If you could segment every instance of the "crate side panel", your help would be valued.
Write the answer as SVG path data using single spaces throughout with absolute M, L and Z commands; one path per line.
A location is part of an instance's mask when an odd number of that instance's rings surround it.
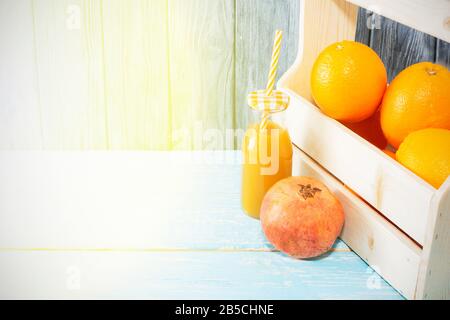
M 424 0 L 395 1 L 387 0 L 347 0 L 347 1 L 364 8 L 372 11 L 413 28 L 421 31 L 443 40 L 450 41 L 450 34 L 448 30 L 450 23 L 448 15 L 450 11 L 450 2 L 447 0 L 432 0 L 434 1 Z
M 450 225 L 450 176 L 442 187 L 438 191 L 433 199 L 430 210 L 430 216 L 427 227 L 423 258 L 422 259 L 419 276 L 417 297 L 421 299 L 450 299 L 450 230 L 448 226 Z
M 414 299 L 421 249 L 397 229 L 350 191 L 340 182 L 322 168 L 299 149 L 294 148 L 294 175 L 304 175 L 313 177 L 325 183 L 339 199 L 343 205 L 346 217 L 346 222 L 341 237 L 352 249 L 378 273 L 382 276 L 402 294 L 409 299 Z M 368 278 L 367 285 L 375 290 L 378 285 Z
M 299 147 L 340 180 L 347 185 L 419 243 L 423 244 L 427 214 L 432 196 L 435 192 L 435 189 L 393 160 L 378 149 L 336 121 L 325 116 L 314 106 L 291 91 L 287 91 L 291 96 L 291 105 L 286 114 L 286 125 L 289 130 L 293 143 Z

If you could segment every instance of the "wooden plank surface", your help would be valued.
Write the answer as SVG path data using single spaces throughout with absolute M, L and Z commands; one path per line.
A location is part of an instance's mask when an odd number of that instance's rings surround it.
M 348 0 L 348 1 L 366 9 L 374 11 L 378 14 L 382 15 L 405 25 L 443 40 L 450 41 L 450 21 L 448 15 L 450 11 L 450 2 L 446 0 L 435 0 L 431 1 L 425 0 L 398 0 L 394 1 L 390 0 Z
M 107 146 L 107 138 L 105 117 L 103 64 L 99 63 L 103 57 L 101 7 L 99 2 L 90 2 L 86 3 L 69 1 L 46 0 L 42 1 L 32 1 L 34 20 L 34 36 L 38 87 L 39 91 L 40 118 L 42 123 L 42 140 L 44 149 L 80 149 Z M 84 9 L 87 13 L 85 19 L 81 20 Z M 96 100 L 91 100 L 90 95 L 95 95 Z
M 370 46 L 377 52 L 384 62 L 388 72 L 389 82 L 401 71 L 412 64 L 424 61 L 428 61 L 438 63 L 445 66 L 450 67 L 450 48 L 448 43 L 442 40 L 437 39 L 427 34 L 408 27 L 397 22 L 360 7 L 358 18 L 358 25 L 357 29 L 356 40 Z
M 436 57 L 436 62 L 442 65 L 446 66 L 450 68 L 450 43 L 441 40 L 437 40 Z
M 226 128 L 243 129 L 252 118 L 245 100 L 248 91 L 265 86 L 273 33 L 276 28 L 282 28 L 286 34 L 280 68 L 280 76 L 295 59 L 297 53 L 300 9 L 299 0 L 209 0 L 206 5 L 200 0 L 172 1 L 170 7 L 165 0 L 104 1 L 82 0 L 19 0 L 2 3 L 2 25 L 0 39 L 5 45 L 1 53 L 1 126 L 0 149 L 123 149 L 218 148 L 226 141 L 223 133 Z M 382 18 L 379 30 L 370 31 L 365 27 L 368 12 L 360 10 L 356 40 L 373 45 L 387 63 L 391 79 L 401 69 L 416 61 L 431 60 L 449 66 L 450 51 L 447 43 Z M 194 143 L 193 130 L 202 127 L 216 129 L 199 138 L 207 140 L 203 143 Z M 241 143 L 239 136 L 234 139 L 234 147 Z M 215 147 L 212 137 L 221 135 Z M 172 70 L 170 59 L 174 58 Z
M 168 105 L 169 99 L 168 28 L 168 11 L 167 0 L 135 0 L 131 1 L 115 0 L 103 1 L 100 20 L 102 24 L 102 43 L 97 44 L 103 48 L 103 57 L 98 62 L 103 64 L 104 68 L 106 119 L 110 149 L 155 150 L 167 150 L 171 143 L 169 139 L 170 122 Z
M 403 298 L 339 240 L 331 253 L 319 259 L 300 261 L 286 257 L 275 250 L 265 240 L 258 221 L 245 216 L 240 207 L 240 152 L 178 152 L 172 153 L 136 152 L 1 152 L 0 157 L 1 200 L 0 205 L 0 297 L 29 298 L 71 297 L 76 298 L 188 298 L 311 299 L 343 298 L 358 299 L 398 299 Z M 78 272 L 81 272 L 81 285 L 74 290 L 70 285 Z
M 447 226 L 450 224 L 450 176 L 436 193 L 430 208 L 430 217 L 427 226 L 427 236 L 422 259 L 420 272 L 418 280 L 417 299 L 438 300 L 450 300 L 450 231 Z
M 226 137 L 226 129 L 246 128 L 248 108 L 244 98 L 257 79 L 264 85 L 271 52 L 272 36 L 276 27 L 285 30 L 285 57 L 281 62 L 280 73 L 295 59 L 298 28 L 299 0 L 269 0 L 248 2 L 243 0 L 151 0 L 115 0 L 107 1 L 85 0 L 19 0 L 2 4 L 0 39 L 3 43 L 0 112 L 2 111 L 0 149 L 21 149 L 25 148 L 85 150 L 100 149 L 166 150 L 173 149 L 219 149 L 234 148 L 241 137 Z
M 234 2 L 226 0 L 211 0 L 207 1 L 199 0 L 174 0 L 169 2 L 169 18 L 168 33 L 169 37 L 170 81 L 170 113 L 172 120 L 172 148 L 178 150 L 226 149 L 225 140 L 225 129 L 233 129 L 233 113 L 232 108 L 234 100 L 234 26 L 235 22 L 234 7 Z M 206 129 L 212 129 L 206 134 Z
M 191 252 L 138 253 L 100 252 L 57 253 L 53 252 L 0 252 L 0 284 L 0 298 L 48 298 L 96 299 L 101 298 L 114 299 L 288 299 L 381 299 L 394 300 L 402 298 L 362 261 L 355 254 L 335 252 L 322 259 L 306 261 L 292 259 L 278 253 L 250 252 Z
M 278 78 L 291 66 L 297 56 L 299 27 L 300 1 L 296 0 L 236 0 L 236 97 L 235 102 L 236 128 L 246 129 L 249 123 L 259 120 L 260 115 L 250 109 L 247 103 L 247 94 L 252 91 L 265 88 L 269 71 L 274 34 L 277 29 L 283 30 L 283 46 L 278 71 Z
M 302 2 L 300 21 L 299 45 L 298 56 L 295 62 L 279 81 L 278 85 L 284 88 L 290 89 L 298 93 L 307 99 L 313 102 L 310 85 L 311 70 L 319 54 L 328 46 L 336 42 L 344 40 L 354 40 L 357 27 L 358 7 L 344 0 L 326 1 L 328 0 L 311 0 Z
M 429 35 L 407 27 L 385 17 L 379 17 L 380 21 L 380 29 L 374 28 L 372 31 L 372 47 L 381 57 L 388 71 L 388 80 L 391 81 L 397 74 L 410 65 L 420 62 L 426 61 L 435 62 L 436 39 Z
M 371 40 L 371 33 L 373 21 L 373 16 L 372 12 L 366 10 L 361 8 L 359 8 L 358 12 L 356 32 L 355 37 L 355 41 L 365 44 L 369 45 Z
M 422 213 L 428 212 L 431 200 L 435 192 L 435 188 L 398 163 L 367 141 L 335 120 L 325 116 L 318 108 L 305 99 L 290 90 L 285 90 L 291 96 L 291 103 L 286 112 L 287 125 L 292 142 L 322 166 L 330 173 L 335 176 L 396 225 L 419 243 L 423 244 L 425 237 L 425 225 L 428 217 Z
M 240 209 L 240 152 L 225 154 L 217 152 L 179 153 L 131 152 L 127 153 L 115 152 L 64 153 L 4 152 L 0 154 L 1 199 L 0 204 L 0 243 L 2 248 L 93 248 L 152 249 L 171 248 L 186 249 L 190 248 L 205 249 L 251 249 L 267 251 L 272 249 L 261 232 L 259 221 L 247 217 Z M 347 249 L 342 243 L 337 243 L 336 248 Z
M 293 174 L 316 178 L 321 181 L 338 197 L 344 208 L 346 220 L 341 237 L 353 250 L 400 292 L 409 299 L 414 299 L 416 288 L 416 280 L 418 276 L 422 250 L 411 240 L 351 191 L 343 184 L 324 169 L 317 163 L 300 150 L 294 146 Z

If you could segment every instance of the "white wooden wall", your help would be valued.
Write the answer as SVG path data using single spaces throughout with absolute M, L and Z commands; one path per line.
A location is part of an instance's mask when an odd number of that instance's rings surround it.
M 280 73 L 284 71 L 296 56 L 299 9 L 299 0 L 0 0 L 0 149 L 69 149 L 73 150 L 112 149 L 167 150 L 176 149 L 221 149 L 227 147 L 224 143 L 212 143 L 215 134 L 225 139 L 225 129 L 245 128 L 251 119 L 245 100 L 247 91 L 264 87 L 274 30 L 281 27 L 286 33 L 286 43 Z M 215 129 L 210 136 L 196 136 L 206 129 Z M 236 138 L 232 147 L 238 147 L 240 139 Z

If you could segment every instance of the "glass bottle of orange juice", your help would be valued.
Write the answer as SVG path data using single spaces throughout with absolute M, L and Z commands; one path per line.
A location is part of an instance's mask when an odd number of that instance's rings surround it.
M 244 211 L 252 217 L 259 218 L 260 208 L 263 199 L 267 191 L 278 181 L 291 176 L 292 172 L 292 146 L 288 131 L 284 128 L 270 119 L 271 114 L 283 111 L 288 107 L 289 101 L 289 97 L 280 91 L 274 91 L 270 97 L 266 96 L 264 91 L 257 91 L 249 95 L 249 103 L 252 108 L 264 113 L 261 122 L 249 126 L 244 137 L 242 149 L 243 153 L 242 184 L 242 206 Z

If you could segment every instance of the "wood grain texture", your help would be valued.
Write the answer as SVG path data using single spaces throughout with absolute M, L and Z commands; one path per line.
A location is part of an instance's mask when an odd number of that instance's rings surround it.
M 170 8 L 165 0 L 102 1 L 84 0 L 19 0 L 2 3 L 2 26 L 0 35 L 4 46 L 1 52 L 1 130 L 0 149 L 146 149 L 161 150 L 175 148 L 221 148 L 225 128 L 244 129 L 255 117 L 250 114 L 245 98 L 248 91 L 265 86 L 272 37 L 275 29 L 280 28 L 285 31 L 283 57 L 279 75 L 295 60 L 298 43 L 300 0 L 213 0 L 206 5 L 198 0 L 173 1 Z M 448 44 L 383 18 L 380 30 L 374 30 L 368 38 L 368 29 L 364 27 L 368 13 L 360 9 L 356 40 L 372 45 L 383 57 L 388 66 L 390 78 L 407 65 L 421 60 L 431 60 L 449 66 L 450 52 Z M 206 137 L 200 135 L 200 144 L 193 131 L 214 128 Z M 212 137 L 222 135 L 219 144 L 212 143 Z M 237 147 L 241 140 L 237 137 L 233 146 Z M 172 56 L 175 60 L 170 70 Z
M 422 249 L 378 213 L 322 167 L 300 150 L 294 147 L 293 174 L 311 177 L 323 182 L 338 198 L 343 206 L 345 214 L 345 224 L 340 237 L 363 259 L 380 274 L 402 294 L 409 299 L 414 299 Z
M 436 56 L 436 62 L 449 68 L 450 68 L 450 43 L 438 39 L 437 41 Z
M 241 152 L 158 153 L 152 152 L 121 153 L 117 152 L 56 153 L 24 152 L 14 153 L 2 152 L 0 156 L 0 176 L 2 180 L 0 203 L 0 248 L 50 248 L 139 249 L 152 250 L 166 248 L 209 250 L 251 249 L 268 251 L 273 249 L 264 238 L 258 220 L 251 219 L 242 212 L 240 201 Z M 338 241 L 335 248 L 346 249 L 345 245 Z M 19 202 L 18 197 L 27 201 Z
M 246 129 L 248 124 L 258 120 L 261 115 L 251 111 L 247 103 L 247 94 L 252 91 L 265 88 L 271 59 L 273 39 L 275 35 L 275 31 L 279 29 L 283 31 L 283 44 L 278 71 L 278 78 L 290 67 L 297 57 L 300 8 L 300 0 L 236 0 L 236 96 L 235 100 L 236 128 Z
M 104 32 L 103 13 L 103 1 L 97 1 L 83 0 L 80 4 L 80 29 L 74 28 L 72 32 L 79 33 L 81 50 L 78 52 L 83 58 L 84 63 L 78 65 L 80 72 L 84 73 L 84 78 L 75 82 L 75 86 L 83 86 L 83 90 L 78 92 L 78 97 L 74 97 L 74 101 L 81 101 L 87 105 L 81 107 L 86 109 L 86 115 L 83 117 L 84 123 L 80 129 L 83 135 L 83 142 L 79 148 L 65 144 L 65 134 L 60 137 L 60 143 L 57 147 L 61 149 L 79 149 L 83 150 L 96 149 L 108 149 L 110 146 L 108 116 L 108 108 L 106 98 L 106 68 L 104 63 L 105 53 L 103 33 Z M 53 113 L 49 112 L 45 116 L 52 120 Z M 78 107 L 74 107 L 73 112 L 77 112 Z M 50 144 L 46 148 L 53 149 Z M 52 132 L 48 135 L 52 138 Z M 43 11 L 47 10 L 44 6 Z
M 326 116 L 314 105 L 307 100 L 290 90 L 286 90 L 291 98 L 291 103 L 286 112 L 286 123 L 292 142 L 327 170 L 369 203 L 387 218 L 419 243 L 424 244 L 427 216 L 422 213 L 428 212 L 431 200 L 435 192 L 433 187 L 391 158 L 379 149 L 337 121 Z
M 195 150 L 204 149 L 225 149 L 225 130 L 233 128 L 234 81 L 235 77 L 234 70 L 234 2 L 227 0 L 212 0 L 208 1 L 198 0 L 175 0 L 169 2 L 169 31 L 170 86 L 171 104 L 170 109 L 172 120 L 172 148 L 177 149 Z M 208 128 L 208 134 L 203 135 Z
M 0 298 L 90 298 L 213 299 L 401 299 L 403 298 L 339 240 L 334 250 L 321 258 L 301 261 L 289 258 L 274 250 L 263 237 L 259 222 L 246 216 L 240 208 L 240 152 L 230 152 L 0 152 L 0 177 L 3 182 L 0 196 Z
M 292 259 L 278 253 L 254 252 L 169 252 L 153 253 L 83 252 L 73 253 L 37 252 L 5 253 L 1 252 L 0 257 L 0 298 L 23 298 L 120 299 L 243 299 L 247 300 L 260 299 L 378 299 L 397 300 L 403 298 L 360 259 L 356 254 L 336 252 L 321 259 L 303 261 Z
M 307 99 L 313 101 L 310 88 L 310 78 L 312 67 L 320 52 L 328 46 L 338 41 L 347 40 L 354 40 L 357 26 L 358 8 L 349 2 L 342 0 L 310 0 L 302 2 L 300 21 L 301 31 L 299 34 L 299 54 L 294 64 L 283 77 L 279 80 L 279 86 L 293 90 Z
M 368 45 L 370 45 L 372 25 L 373 21 L 373 14 L 370 12 L 360 7 L 358 11 L 357 24 L 355 37 L 355 41 Z
M 39 94 L 40 116 L 42 123 L 42 137 L 44 149 L 81 149 L 93 147 L 104 147 L 107 143 L 107 136 L 105 120 L 104 89 L 104 80 L 103 65 L 94 62 L 100 62 L 103 57 L 102 37 L 101 2 L 82 2 L 46 0 L 42 1 L 32 1 L 34 16 L 34 35 Z M 81 25 L 81 16 L 83 8 L 90 13 Z M 91 104 L 90 96 L 93 92 L 96 96 L 95 103 Z M 89 33 L 83 32 L 89 27 Z
M 106 119 L 110 149 L 157 150 L 165 150 L 170 146 L 169 123 L 169 80 L 167 31 L 168 15 L 167 0 L 135 0 L 131 1 L 115 0 L 103 2 L 101 18 L 103 22 L 102 36 L 103 56 L 102 62 L 104 68 Z
M 358 24 L 356 40 L 370 46 L 379 54 L 386 66 L 388 72 L 389 82 L 401 71 L 412 64 L 424 61 L 428 61 L 438 63 L 445 66 L 450 67 L 450 45 L 446 42 L 398 23 L 389 19 L 362 8 L 360 8 L 358 18 Z
M 442 300 L 450 300 L 450 232 L 448 228 L 450 224 L 450 176 L 436 194 L 431 205 L 429 218 L 427 226 L 427 237 L 425 242 L 418 281 L 417 294 L 417 299 Z
M 168 119 L 167 114 L 167 99 L 167 54 L 165 46 L 167 9 L 164 1 L 153 1 L 150 9 L 148 1 L 54 1 L 34 1 L 34 8 L 36 16 L 35 35 L 42 119 L 44 147 L 48 149 L 165 149 L 168 144 L 166 140 Z
M 265 79 L 266 71 L 258 71 L 262 65 L 267 68 L 270 58 L 270 48 L 274 27 L 281 27 L 286 35 L 284 52 L 288 58 L 282 62 L 280 72 L 284 71 L 296 55 L 297 34 L 298 30 L 298 0 L 275 0 L 253 1 L 254 7 L 240 0 L 173 0 L 132 0 L 72 0 L 21 0 L 2 4 L 2 31 L 0 35 L 5 47 L 2 51 L 1 149 L 20 148 L 94 150 L 136 149 L 142 150 L 199 149 L 220 149 L 235 148 L 240 139 L 225 130 L 247 127 L 247 115 L 242 116 L 241 110 L 248 110 L 245 97 L 250 87 L 246 84 L 254 77 L 248 72 L 258 72 L 257 79 Z M 236 56 L 248 51 L 250 56 L 237 61 Z
M 405 25 L 443 40 L 450 41 L 450 2 L 447 0 L 398 0 L 394 1 L 390 0 L 350 0 L 348 1 L 366 9 L 375 11 L 376 13 L 389 18 Z
M 390 82 L 397 74 L 410 65 L 420 62 L 426 61 L 435 62 L 436 39 L 429 35 L 407 27 L 385 17 L 380 17 L 380 29 L 376 28 L 372 30 L 372 48 L 378 53 L 385 64 L 388 72 L 388 78 Z

